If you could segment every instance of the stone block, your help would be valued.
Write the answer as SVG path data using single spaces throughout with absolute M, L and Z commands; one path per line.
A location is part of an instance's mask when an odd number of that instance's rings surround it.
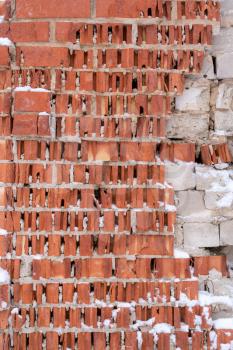
M 228 53 L 232 52 L 232 46 L 233 32 L 233 28 L 231 27 L 227 28 L 221 28 L 221 29 L 217 35 L 213 37 L 213 45 L 212 50 L 216 53 Z M 227 1 L 229 0 L 225 0 Z
M 218 132 L 228 134 L 232 134 L 233 132 L 233 111 L 215 111 L 214 116 L 215 126 L 215 130 L 218 134 Z M 232 57 L 233 59 L 233 56 Z
M 227 220 L 229 221 L 225 221 L 220 224 L 220 245 L 233 245 L 233 220 Z
M 206 55 L 204 59 L 202 68 L 201 73 L 202 76 L 208 79 L 215 79 L 215 77 L 214 66 L 212 57 L 209 53 L 209 55 Z
M 226 1 L 221 1 L 221 26 L 228 27 L 232 26 L 233 24 L 233 18 L 232 14 L 233 10 L 233 0 L 224 0 Z
M 233 192 L 227 189 L 224 191 L 217 191 L 207 190 L 204 199 L 206 208 L 212 210 L 225 210 L 225 209 L 229 210 L 233 209 Z M 233 217 L 233 212 L 232 215 Z
M 185 223 L 184 226 L 184 246 L 195 248 L 208 247 L 215 247 L 219 246 L 219 230 L 218 226 L 210 223 Z
M 225 185 L 225 181 L 229 181 L 231 172 L 227 170 L 217 170 L 210 166 L 197 165 L 195 166 L 196 178 L 196 186 L 197 190 L 205 190 L 210 189 L 213 184 L 216 183 L 223 186 Z
M 232 66 L 233 58 L 233 52 L 223 52 L 225 53 L 217 54 L 216 60 L 217 66 L 217 77 L 218 79 L 222 79 L 233 78 L 233 64 Z M 224 39 L 223 40 L 224 42 Z M 232 43 L 231 44 L 232 46 Z
M 173 186 L 174 190 L 179 191 L 181 191 L 195 188 L 195 178 L 194 169 L 195 165 L 192 163 L 187 163 L 183 162 L 177 163 L 166 162 L 165 168 L 166 180 L 167 182 Z
M 181 191 L 176 193 L 178 201 L 177 214 L 186 220 L 184 221 L 195 222 L 211 221 L 213 214 L 210 210 L 207 210 L 204 204 L 204 192 L 200 191 L 193 191 L 190 190 L 186 191 Z
M 199 190 L 205 190 L 211 187 L 212 182 L 216 179 L 217 175 L 216 176 L 217 171 L 215 171 L 212 167 L 199 165 L 196 165 L 195 169 L 196 175 L 196 189 Z
M 172 115 L 169 119 L 167 123 L 167 134 L 169 138 L 184 139 L 194 140 L 206 138 L 208 137 L 209 129 L 209 114 L 189 114 L 185 113 L 179 114 L 177 113 Z
M 202 79 L 194 80 L 196 79 L 186 79 L 185 86 L 185 88 L 182 95 L 177 97 L 176 100 L 176 109 L 179 111 L 198 111 L 207 112 L 209 111 L 210 91 L 210 83 L 208 80 Z
M 216 107 L 217 109 L 221 109 L 232 110 L 233 108 L 233 83 L 223 83 L 219 85 L 218 90 L 216 101 Z

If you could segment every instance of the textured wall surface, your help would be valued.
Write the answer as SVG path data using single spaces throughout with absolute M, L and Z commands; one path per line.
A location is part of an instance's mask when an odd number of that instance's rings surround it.
M 177 245 L 183 245 L 196 252 L 201 247 L 212 248 L 228 246 L 233 244 L 233 237 L 231 233 L 233 229 L 233 182 L 232 161 L 233 147 L 232 138 L 233 134 L 232 89 L 233 76 L 232 63 L 233 47 L 232 40 L 233 36 L 232 23 L 233 0 L 226 0 L 221 3 L 221 31 L 215 32 L 212 49 L 206 55 L 201 74 L 195 76 L 185 75 L 185 89 L 183 95 L 176 99 L 175 110 L 168 124 L 168 137 L 172 140 L 182 140 L 196 143 L 196 163 L 185 163 L 167 164 L 167 181 L 173 184 L 176 194 L 178 209 L 178 216 L 176 232 Z M 206 148 L 208 144 L 210 154 L 214 153 L 216 158 L 208 159 L 204 166 L 200 162 L 200 149 Z M 228 161 L 215 151 L 215 147 L 225 147 L 228 145 L 229 156 Z M 202 238 L 192 234 L 197 228 Z M 184 175 L 179 177 L 176 173 Z M 224 164 L 220 164 L 223 160 Z
M 0 280 L 0 349 L 79 349 L 143 350 L 192 349 L 230 349 L 233 338 L 233 322 L 231 308 L 233 304 L 232 285 L 226 260 L 231 257 L 233 193 L 231 164 L 232 160 L 232 98 L 231 33 L 230 1 L 222 6 L 222 28 L 219 33 L 220 7 L 218 1 L 146 0 L 49 0 L 12 0 L 0 2 L 2 17 L 0 25 L 0 250 L 1 259 Z M 212 36 L 216 33 L 214 45 L 211 52 Z

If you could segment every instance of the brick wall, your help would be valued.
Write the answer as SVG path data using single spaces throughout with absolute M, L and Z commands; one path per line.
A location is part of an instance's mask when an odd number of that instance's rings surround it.
M 207 165 L 231 162 L 231 154 L 225 139 L 215 144 L 205 137 L 209 108 L 209 88 L 207 80 L 191 81 L 195 75 L 201 74 L 205 53 L 212 43 L 212 33 L 219 24 L 219 3 L 214 1 L 148 0 L 68 0 L 61 2 L 54 0 L 14 0 L 0 3 L 3 17 L 0 26 L 0 81 L 1 85 L 0 146 L 1 167 L 0 176 L 0 251 L 1 257 L 0 284 L 0 349 L 142 349 L 188 349 L 189 345 L 195 350 L 206 346 L 210 349 L 233 340 L 233 332 L 228 330 L 227 334 L 212 321 L 213 296 L 198 293 L 198 277 L 207 276 L 213 268 L 226 279 L 228 275 L 225 255 L 191 256 L 174 248 L 174 239 L 179 242 L 179 217 L 175 231 L 176 210 L 173 186 L 177 190 L 193 189 L 194 161 Z M 206 237 L 195 222 L 189 221 L 188 234 L 202 242 Z M 193 137 L 189 137 L 189 132 L 197 130 Z M 176 194 L 188 196 L 188 191 Z M 184 203 L 184 211 L 190 207 Z M 185 82 L 184 74 L 190 75 Z M 209 222 L 211 232 L 213 223 Z

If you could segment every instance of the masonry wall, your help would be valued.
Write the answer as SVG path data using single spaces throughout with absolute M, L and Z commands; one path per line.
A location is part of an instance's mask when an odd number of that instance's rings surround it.
M 187 75 L 185 81 L 185 90 L 182 96 L 176 99 L 175 111 L 168 124 L 168 135 L 171 140 L 187 140 L 196 144 L 196 163 L 185 163 L 167 164 L 167 175 L 176 190 L 176 194 L 178 209 L 178 217 L 176 231 L 177 244 L 197 252 L 198 248 L 206 248 L 229 247 L 223 251 L 228 254 L 229 261 L 231 261 L 231 246 L 233 242 L 232 234 L 233 224 L 233 196 L 232 167 L 231 163 L 221 164 L 213 164 L 220 162 L 210 162 L 207 167 L 200 163 L 200 150 L 202 146 L 207 144 L 212 145 L 227 143 L 232 156 L 232 137 L 233 133 L 232 122 L 232 53 L 233 49 L 232 40 L 232 16 L 233 2 L 229 0 L 221 2 L 221 28 L 219 32 L 215 31 L 212 48 L 206 55 L 202 72 L 199 76 Z M 199 250 L 199 254 L 206 253 Z
M 222 246 L 231 244 L 232 188 L 230 165 L 232 161 L 231 128 L 231 88 L 226 63 L 230 56 L 222 46 L 221 31 L 212 52 L 205 53 L 212 45 L 212 37 L 219 29 L 219 3 L 215 1 L 147 0 L 67 0 L 63 2 L 55 0 L 11 0 L 0 3 L 3 17 L 0 26 L 0 109 L 0 250 L 1 258 L 0 281 L 0 349 L 142 349 L 221 349 L 221 344 L 228 346 L 233 338 L 233 325 L 218 321 L 224 314 L 233 323 L 229 309 L 233 304 L 231 296 L 223 300 L 221 286 L 231 285 L 225 254 L 221 254 Z M 223 25 L 230 36 L 230 17 L 224 15 Z M 215 295 L 210 292 L 210 283 L 215 286 Z

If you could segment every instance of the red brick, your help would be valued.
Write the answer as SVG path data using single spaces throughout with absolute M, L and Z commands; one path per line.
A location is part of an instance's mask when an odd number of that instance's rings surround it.
M 38 120 L 38 135 L 43 136 L 50 136 L 50 129 L 49 116 L 47 115 L 40 115 L 39 113 Z
M 13 125 L 13 129 L 12 133 L 15 135 L 24 136 L 29 135 L 27 136 L 33 135 L 37 135 L 37 115 L 25 115 L 19 114 L 21 115 L 15 115 L 14 118 Z
M 0 109 L 1 113 L 8 114 L 9 114 L 11 105 L 11 94 L 7 93 L 1 93 L 0 96 Z
M 49 23 L 47 22 L 12 22 L 10 25 L 10 35 L 13 41 L 16 42 L 45 42 L 49 40 Z
M 78 336 L 78 348 L 81 349 L 91 349 L 91 333 L 87 332 L 88 333 L 80 332 Z
M 3 71 L 4 70 L 0 71 L 0 88 L 3 90 L 7 88 L 7 87 L 11 87 L 11 71 L 9 70 L 5 70 Z
M 93 43 L 93 25 L 86 25 L 82 23 L 64 22 L 60 22 L 56 23 L 56 38 L 58 41 L 67 42 L 71 42 L 75 43 L 77 39 L 77 32 L 79 32 L 80 38 L 80 43 L 91 44 Z M 91 37 L 89 34 L 86 41 L 82 40 L 83 35 L 84 33 L 91 34 Z
M 107 278 L 111 276 L 112 274 L 112 261 L 111 259 L 103 258 L 97 258 L 93 259 L 89 259 L 81 260 L 76 261 L 77 265 L 77 278 L 84 277 L 102 277 Z
M 228 163 L 232 162 L 232 156 L 230 152 L 228 144 L 223 143 L 225 144 L 207 145 L 202 145 L 201 148 L 201 158 L 203 163 L 207 165 L 209 165 L 221 163 Z
M 162 0 L 158 0 L 158 3 L 152 0 L 137 0 L 133 2 L 129 2 L 125 0 L 116 1 L 114 0 L 108 0 L 103 3 L 102 0 L 96 0 L 96 17 L 127 17 L 131 18 L 136 17 L 141 17 L 142 12 L 144 17 L 148 17 L 148 8 L 152 9 L 152 17 L 163 17 L 164 15 L 170 18 L 170 13 L 171 5 L 170 1 L 165 1 L 165 6 L 162 6 Z M 164 11 L 166 6 L 168 11 Z
M 12 142 L 9 140 L 1 140 L 0 143 L 0 159 L 2 160 L 6 159 L 4 160 L 12 160 Z
M 195 257 L 194 260 L 194 273 L 196 276 L 201 275 L 208 275 L 211 270 L 215 269 L 220 272 L 224 276 L 228 276 L 228 271 L 226 261 L 226 256 L 221 255 L 223 256 L 209 256 Z
M 65 2 L 61 2 L 56 0 L 52 0 L 48 2 L 45 0 L 16 0 L 16 17 L 19 18 L 63 18 L 75 18 L 90 17 L 90 1 L 74 0 L 68 0 Z
M 3 16 L 5 20 L 8 20 L 11 15 L 11 1 L 9 0 L 5 0 L 0 3 L 0 16 Z
M 47 332 L 46 337 L 46 349 L 49 350 L 57 349 L 58 347 L 58 333 L 56 332 Z
M 15 91 L 15 110 L 18 112 L 49 112 L 50 110 L 50 94 L 49 92 L 25 91 Z
M 17 61 L 19 65 L 22 54 L 24 59 L 23 65 L 26 67 L 54 67 L 52 66 L 58 67 L 62 66 L 69 67 L 69 57 L 67 48 L 55 47 L 35 46 L 37 47 L 29 46 L 17 48 Z
M 9 55 L 9 47 L 7 46 L 0 46 L 0 65 L 7 66 L 9 65 L 10 56 Z

